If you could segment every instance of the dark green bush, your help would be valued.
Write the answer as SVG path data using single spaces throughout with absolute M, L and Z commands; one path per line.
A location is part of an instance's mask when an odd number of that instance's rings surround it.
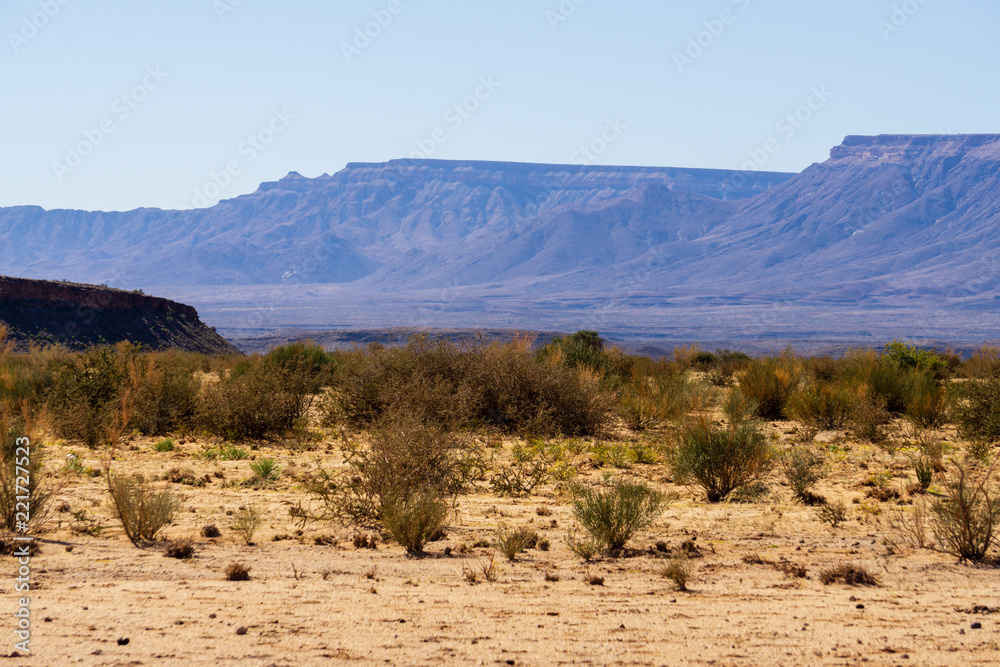
M 681 483 L 691 480 L 704 489 L 709 502 L 718 502 L 725 499 L 732 491 L 759 479 L 770 470 L 773 462 L 773 451 L 755 424 L 751 422 L 744 422 L 727 429 L 715 428 L 706 418 L 689 422 L 680 433 L 680 441 L 672 453 L 670 462 L 675 476 Z

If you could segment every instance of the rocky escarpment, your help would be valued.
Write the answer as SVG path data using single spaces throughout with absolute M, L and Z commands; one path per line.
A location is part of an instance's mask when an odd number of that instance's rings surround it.
M 10 330 L 9 335 L 18 349 L 55 344 L 78 350 L 93 345 L 130 341 L 154 349 L 173 348 L 202 353 L 236 353 L 235 348 L 200 320 L 194 307 L 165 299 L 101 286 L 25 279 L 0 276 L 0 319 Z

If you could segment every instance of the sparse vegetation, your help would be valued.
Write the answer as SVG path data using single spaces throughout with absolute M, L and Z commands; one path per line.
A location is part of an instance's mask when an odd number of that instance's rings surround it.
M 383 511 L 382 521 L 397 542 L 404 547 L 407 553 L 413 555 L 423 555 L 425 545 L 443 532 L 447 524 L 449 509 L 447 505 L 434 489 L 423 489 L 406 498 L 396 497 L 389 501 Z
M 879 582 L 876 576 L 870 572 L 867 568 L 862 565 L 847 563 L 844 563 L 821 570 L 819 574 L 819 579 L 823 584 L 827 585 L 840 582 L 847 585 L 856 586 L 878 586 Z
M 573 505 L 574 517 L 603 551 L 610 554 L 618 552 L 625 546 L 635 533 L 652 523 L 661 513 L 664 501 L 663 494 L 650 488 L 646 484 L 618 478 L 602 487 L 584 489 Z
M 717 428 L 706 419 L 694 419 L 686 425 L 680 435 L 680 441 L 672 453 L 671 465 L 678 480 L 695 483 L 704 489 L 709 502 L 718 502 L 725 499 L 733 490 L 757 480 L 772 468 L 773 449 L 753 422 L 734 423 L 730 428 Z
M 959 462 L 954 474 L 944 482 L 944 496 L 931 506 L 931 527 L 940 548 L 964 561 L 979 563 L 983 561 L 991 547 L 996 543 L 1000 524 L 1000 500 L 992 486 L 992 475 L 996 466 L 992 466 L 976 478 L 975 473 Z
M 180 499 L 170 490 L 153 491 L 141 477 L 117 476 L 108 472 L 107 477 L 109 490 L 115 512 L 121 523 L 126 536 L 134 545 L 139 546 L 152 541 L 163 528 L 171 523 L 181 504 Z
M 255 534 L 261 523 L 262 519 L 260 513 L 253 504 L 248 504 L 240 509 L 235 515 L 233 523 L 233 530 L 239 535 L 246 545 L 251 545 Z

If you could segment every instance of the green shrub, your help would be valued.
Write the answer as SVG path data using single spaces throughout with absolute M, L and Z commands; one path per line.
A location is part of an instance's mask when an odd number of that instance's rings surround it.
M 464 350 L 450 343 L 415 336 L 404 349 L 369 348 L 346 356 L 335 387 L 325 401 L 324 409 L 329 423 L 342 416 L 352 426 L 364 428 L 396 414 L 406 414 L 419 421 L 448 430 L 486 426 L 528 435 L 587 435 L 597 433 L 607 421 L 610 410 L 610 399 L 601 388 L 601 374 L 585 366 L 574 368 L 565 365 L 557 353 L 538 356 L 532 353 L 528 340 L 519 339 L 505 345 L 493 344 Z
M 243 540 L 245 544 L 249 546 L 253 543 L 254 536 L 262 521 L 260 513 L 253 504 L 248 504 L 242 508 L 236 513 L 233 524 L 233 529 Z
M 787 405 L 799 387 L 802 373 L 801 362 L 788 351 L 777 357 L 769 357 L 753 360 L 745 370 L 738 374 L 739 385 L 742 393 L 757 403 L 757 415 L 764 419 L 774 420 L 784 418 Z
M 965 466 L 958 464 L 956 473 L 943 484 L 944 497 L 931 505 L 931 526 L 940 548 L 964 561 L 979 563 L 984 560 L 989 550 L 997 541 L 997 532 L 1000 527 L 1000 497 L 996 496 L 992 487 L 991 478 L 995 466 L 990 468 L 977 481 Z
M 970 439 L 992 441 L 1000 439 L 1000 374 L 983 380 L 970 380 L 964 383 L 962 394 L 963 401 L 958 410 L 959 431 L 963 438 Z
M 53 384 L 49 396 L 49 409 L 53 428 L 60 437 L 77 440 L 92 448 L 105 441 L 108 430 L 120 405 L 121 395 L 129 376 L 129 363 L 139 355 L 139 349 L 130 344 L 120 344 L 114 347 L 99 347 L 53 360 L 52 365 Z
M 262 458 L 250 463 L 250 468 L 254 475 L 254 482 L 263 485 L 276 481 L 280 477 L 281 471 L 274 458 Z
M 632 359 L 622 354 L 619 350 L 606 348 L 605 342 L 596 331 L 579 331 L 571 335 L 555 338 L 550 344 L 539 350 L 538 357 L 543 360 L 554 358 L 569 368 L 585 367 L 598 374 L 606 385 L 612 388 L 619 386 L 631 376 Z
M 680 435 L 680 441 L 672 453 L 670 462 L 675 476 L 680 482 L 691 480 L 705 490 L 709 502 L 718 502 L 725 499 L 732 491 L 759 479 L 771 469 L 773 450 L 767 443 L 763 435 L 752 422 L 745 422 L 726 429 L 715 428 L 708 420 L 701 419 L 687 423 Z
M 842 383 L 824 382 L 816 382 L 793 395 L 787 407 L 788 415 L 807 425 L 823 430 L 842 428 L 848 420 L 858 395 L 849 387 Z
M 175 441 L 171 438 L 164 438 L 155 443 L 153 449 L 157 452 L 170 452 L 175 450 Z
M 232 440 L 241 440 L 281 435 L 292 428 L 296 419 L 305 411 L 308 397 L 298 392 L 288 374 L 277 366 L 257 357 L 239 363 L 229 372 L 223 374 L 219 381 L 206 389 L 199 419 L 204 429 L 214 435 Z
M 420 423 L 409 417 L 401 415 L 382 423 L 372 430 L 368 446 L 353 442 L 346 453 L 348 469 L 340 473 L 321 471 L 305 484 L 307 491 L 320 503 L 317 511 L 295 510 L 301 521 L 312 520 L 339 519 L 357 525 L 375 525 L 382 516 L 389 503 L 422 490 L 433 491 L 443 498 L 456 495 L 470 483 L 470 467 L 465 459 L 468 453 L 455 436 L 434 426 Z
M 122 524 L 125 534 L 132 543 L 138 546 L 154 540 L 160 530 L 171 523 L 181 504 L 180 499 L 169 490 L 152 491 L 142 478 L 115 476 L 108 472 L 109 490 L 115 512 Z
M 395 497 L 387 503 L 382 515 L 382 522 L 399 544 L 403 546 L 409 555 L 419 555 L 423 553 L 425 544 L 441 535 L 446 527 L 449 509 L 447 504 L 434 489 L 422 489 L 406 498 Z
M 943 359 L 937 354 L 936 350 L 923 350 L 896 338 L 885 346 L 886 356 L 898 367 L 902 369 L 927 370 L 936 373 L 943 371 L 946 365 Z
M 676 365 L 663 362 L 636 362 L 631 378 L 620 387 L 618 394 L 618 411 L 628 428 L 638 432 L 679 418 L 688 412 L 698 400 L 698 395 L 683 371 L 678 370 Z
M 744 353 L 727 350 L 717 350 L 715 354 L 717 361 L 706 369 L 706 376 L 710 383 L 716 386 L 727 387 L 731 385 L 736 374 L 746 369 L 752 361 L 750 357 Z
M 929 371 L 912 372 L 910 380 L 910 394 L 907 401 L 906 410 L 906 417 L 917 426 L 924 428 L 933 428 L 939 426 L 945 422 L 950 404 L 950 394 L 947 387 Z
M 619 478 L 602 487 L 584 489 L 573 505 L 574 517 L 604 551 L 611 554 L 619 552 L 637 531 L 652 523 L 662 512 L 664 495 L 640 482 L 629 482 Z
M 687 552 L 681 549 L 678 555 L 670 559 L 661 572 L 662 576 L 672 581 L 675 585 L 678 591 L 688 591 L 687 585 L 693 574 L 693 569 L 687 556 Z
M 163 435 L 179 428 L 193 425 L 198 406 L 201 387 L 200 381 L 176 352 L 137 354 L 126 361 L 127 377 L 124 383 L 128 390 L 129 426 L 147 435 Z
M 26 407 L 21 414 L 17 414 L 7 405 L 0 403 L 0 528 L 12 532 L 34 531 L 44 524 L 49 514 L 53 491 L 47 482 L 43 469 L 44 450 L 34 424 L 34 419 Z M 27 509 L 27 526 L 19 525 L 25 519 L 22 511 Z M 23 504 L 24 496 L 28 496 L 28 508 Z
M 787 480 L 792 491 L 796 498 L 808 504 L 816 504 L 818 497 L 811 490 L 822 476 L 822 468 L 824 460 L 821 454 L 805 447 L 796 447 L 785 454 L 781 459 L 782 466 Z
M 509 561 L 513 562 L 520 553 L 533 546 L 537 543 L 538 537 L 536 532 L 526 528 L 511 529 L 504 525 L 500 525 L 495 532 L 494 545 L 496 549 L 506 557 Z

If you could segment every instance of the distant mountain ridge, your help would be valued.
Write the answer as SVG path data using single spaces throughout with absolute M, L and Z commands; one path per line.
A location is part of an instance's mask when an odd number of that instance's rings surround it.
M 734 314 L 735 322 L 761 323 L 761 336 L 805 325 L 795 310 L 809 305 L 826 320 L 808 331 L 835 330 L 846 319 L 875 308 L 909 314 L 913 321 L 959 322 L 968 331 L 990 331 L 1000 300 L 1000 135 L 850 135 L 824 160 L 796 174 L 676 168 L 587 166 L 406 159 L 380 163 L 352 163 L 336 174 L 307 179 L 294 172 L 249 194 L 194 212 L 144 209 L 120 213 L 43 210 L 37 207 L 0 208 L 0 264 L 5 272 L 157 289 L 192 302 L 225 327 L 257 329 L 287 325 L 332 326 L 410 326 L 416 319 L 434 326 L 487 326 L 563 330 L 598 316 L 604 326 L 657 331 L 671 324 L 683 308 L 716 304 L 771 312 L 766 318 Z

